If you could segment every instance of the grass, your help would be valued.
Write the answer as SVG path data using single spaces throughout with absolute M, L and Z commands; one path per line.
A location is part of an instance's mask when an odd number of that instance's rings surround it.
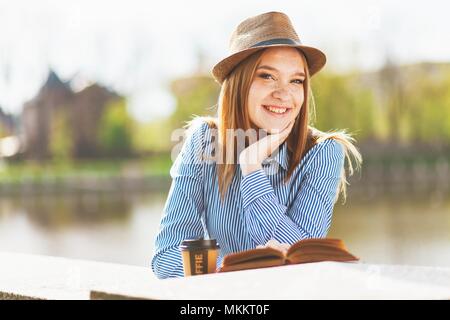
M 160 155 L 149 158 L 137 159 L 118 159 L 71 161 L 54 161 L 42 163 L 32 162 L 0 163 L 0 184 L 10 183 L 35 182 L 56 181 L 79 177 L 119 177 L 131 172 L 140 176 L 155 176 L 160 177 L 169 175 L 169 171 L 172 164 L 170 154 L 166 155 Z
M 138 159 L 112 159 L 96 160 L 74 161 L 54 161 L 41 164 L 36 162 L 24 162 L 10 163 L 0 162 L 0 184 L 20 184 L 26 182 L 34 183 L 59 182 L 74 178 L 83 177 L 108 178 L 125 176 L 152 177 L 169 177 L 169 173 L 172 163 L 171 154 L 161 154 L 150 157 Z M 368 167 L 373 165 L 387 167 L 400 164 L 410 168 L 415 164 L 419 163 L 428 167 L 434 167 L 437 161 L 444 161 L 443 157 L 422 155 L 413 157 L 403 157 L 389 156 L 369 158 L 364 158 L 363 167 Z

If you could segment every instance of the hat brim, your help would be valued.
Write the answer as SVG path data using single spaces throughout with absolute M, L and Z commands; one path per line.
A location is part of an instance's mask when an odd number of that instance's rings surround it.
M 222 84 L 224 80 L 238 64 L 254 53 L 263 49 L 270 47 L 291 47 L 300 49 L 303 53 L 306 59 L 310 76 L 314 75 L 324 67 L 326 63 L 326 55 L 320 50 L 316 48 L 308 46 L 302 45 L 276 44 L 271 45 L 266 45 L 262 46 L 254 47 L 240 51 L 227 57 L 223 59 L 214 66 L 212 70 L 212 74 L 216 81 L 220 84 Z

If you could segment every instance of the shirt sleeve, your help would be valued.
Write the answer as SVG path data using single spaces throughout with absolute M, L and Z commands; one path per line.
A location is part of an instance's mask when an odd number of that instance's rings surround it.
M 184 276 L 181 252 L 180 253 L 179 246 L 183 240 L 204 237 L 204 231 L 201 216 L 204 210 L 203 201 L 203 163 L 201 159 L 204 141 L 204 132 L 207 126 L 207 123 L 195 124 L 195 127 L 187 137 L 180 152 L 170 170 L 172 181 L 155 241 L 155 247 L 151 265 L 153 271 L 158 278 L 180 277 Z
M 292 244 L 303 239 L 325 237 L 331 224 L 331 219 L 345 158 L 344 150 L 340 143 L 332 139 L 326 139 L 322 144 L 309 166 L 301 183 L 299 191 L 292 204 L 289 208 L 280 203 L 268 178 L 262 169 L 251 173 L 243 178 L 241 182 L 241 192 L 243 199 L 244 214 L 247 227 L 252 238 L 256 245 L 266 244 L 271 238 L 283 243 Z

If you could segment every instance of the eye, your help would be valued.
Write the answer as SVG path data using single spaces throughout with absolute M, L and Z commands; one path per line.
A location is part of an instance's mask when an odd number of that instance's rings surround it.
M 270 74 L 266 73 L 262 73 L 258 75 L 260 76 L 259 77 L 264 79 L 268 79 L 268 77 L 272 77 L 273 80 L 273 78 Z
M 300 79 L 299 79 L 292 80 L 296 83 L 299 84 L 303 84 L 304 82 L 304 80 Z M 295 82 L 296 81 L 298 82 Z

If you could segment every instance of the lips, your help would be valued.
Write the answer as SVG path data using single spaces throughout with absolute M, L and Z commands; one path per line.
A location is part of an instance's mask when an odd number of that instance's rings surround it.
M 287 114 L 291 111 L 292 108 L 280 106 L 270 105 L 262 105 L 263 109 L 270 114 L 274 116 L 283 116 Z

